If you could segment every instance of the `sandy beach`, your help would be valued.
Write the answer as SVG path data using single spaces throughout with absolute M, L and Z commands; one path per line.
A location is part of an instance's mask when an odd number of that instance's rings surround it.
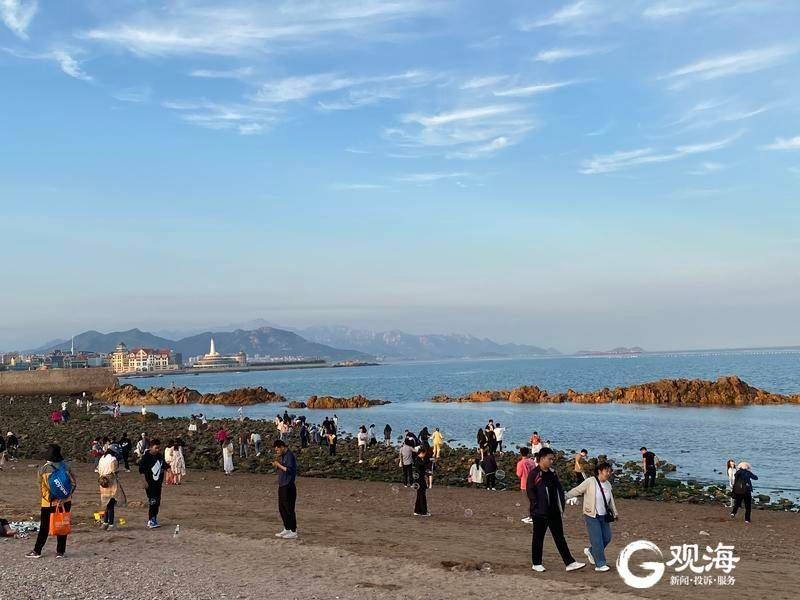
M 117 511 L 128 523 L 116 532 L 103 532 L 94 525 L 92 514 L 98 507 L 96 477 L 89 465 L 76 465 L 79 482 L 73 513 L 75 526 L 65 561 L 54 561 L 54 543 L 50 539 L 41 560 L 23 558 L 33 540 L 0 540 L 0 556 L 6 569 L 1 583 L 3 597 L 76 599 L 213 598 L 479 598 L 487 595 L 514 599 L 546 594 L 551 598 L 743 598 L 795 599 L 800 595 L 800 578 L 795 567 L 800 545 L 800 517 L 790 513 L 755 510 L 752 525 L 730 520 L 724 507 L 619 500 L 620 520 L 615 526 L 608 558 L 615 560 L 621 548 L 632 540 L 647 539 L 657 544 L 669 557 L 669 545 L 731 543 L 741 560 L 734 572 L 735 587 L 715 585 L 693 586 L 669 585 L 669 571 L 657 586 L 647 590 L 633 590 L 613 571 L 599 574 L 588 568 L 567 575 L 548 536 L 545 547 L 546 574 L 533 574 L 530 569 L 530 528 L 519 521 L 527 507 L 520 492 L 436 487 L 429 491 L 430 519 L 412 517 L 412 490 L 388 483 L 299 478 L 298 483 L 299 541 L 278 541 L 272 536 L 280 529 L 274 475 L 244 473 L 190 472 L 183 485 L 165 487 L 160 530 L 147 530 L 143 491 L 136 472 L 121 474 L 130 505 Z M 1 472 L 0 515 L 9 520 L 39 518 L 33 461 L 22 459 Z M 579 559 L 587 538 L 578 507 L 570 507 L 564 521 L 572 553 Z M 174 537 L 175 524 L 181 524 L 179 537 Z

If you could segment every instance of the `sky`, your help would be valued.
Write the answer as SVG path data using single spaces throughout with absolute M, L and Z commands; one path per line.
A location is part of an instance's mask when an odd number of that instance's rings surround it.
M 0 0 L 0 349 L 25 348 L 87 330 L 199 328 L 257 318 L 296 327 L 324 324 L 420 333 L 459 332 L 568 350 L 638 345 L 651 349 L 800 345 L 800 39 L 800 4 L 791 0 L 576 1 L 366 0 L 294 1 Z

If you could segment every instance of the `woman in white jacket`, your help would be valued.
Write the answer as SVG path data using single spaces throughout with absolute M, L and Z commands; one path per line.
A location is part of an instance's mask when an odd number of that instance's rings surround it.
M 617 519 L 618 514 L 612 493 L 612 488 L 609 480 L 613 472 L 611 465 L 606 462 L 600 462 L 596 468 L 596 476 L 587 478 L 579 485 L 567 492 L 565 496 L 567 500 L 583 495 L 583 514 L 590 542 L 590 547 L 585 548 L 584 552 L 591 564 L 595 565 L 595 570 L 603 572 L 609 570 L 605 554 L 605 549 L 612 539 L 611 522 Z

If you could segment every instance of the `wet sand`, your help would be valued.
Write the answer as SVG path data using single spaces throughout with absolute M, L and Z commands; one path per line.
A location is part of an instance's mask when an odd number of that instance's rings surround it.
M 299 541 L 278 541 L 273 534 L 280 529 L 274 476 L 244 473 L 191 472 L 181 487 L 165 487 L 159 530 L 147 530 L 144 492 L 136 472 L 121 475 L 131 505 L 116 511 L 128 525 L 110 534 L 94 527 L 92 513 L 99 507 L 96 477 L 88 465 L 77 465 L 79 486 L 73 511 L 76 532 L 70 537 L 67 560 L 54 561 L 54 540 L 49 541 L 41 560 L 23 559 L 33 540 L 0 540 L 0 556 L 7 576 L 0 580 L 1 597 L 30 598 L 388 598 L 527 598 L 544 593 L 550 598 L 746 598 L 795 599 L 800 597 L 800 515 L 754 510 L 752 526 L 730 519 L 725 507 L 618 500 L 620 516 L 608 554 L 611 561 L 630 540 L 647 539 L 657 544 L 668 558 L 670 545 L 693 544 L 716 546 L 718 542 L 733 544 L 741 560 L 733 573 L 735 586 L 670 586 L 670 568 L 659 584 L 649 590 L 635 590 L 625 585 L 616 572 L 598 573 L 590 568 L 567 574 L 549 537 L 545 543 L 545 574 L 530 571 L 530 527 L 519 522 L 527 507 L 521 492 L 435 487 L 429 493 L 430 518 L 412 517 L 413 490 L 385 483 L 303 478 L 298 481 Z M 21 460 L 0 473 L 0 516 L 12 520 L 39 517 L 34 462 Z M 569 508 L 564 524 L 571 551 L 581 561 L 587 537 L 578 506 Z M 453 570 L 453 565 L 477 565 L 489 563 L 485 571 Z M 177 539 L 172 536 L 177 523 L 182 531 Z

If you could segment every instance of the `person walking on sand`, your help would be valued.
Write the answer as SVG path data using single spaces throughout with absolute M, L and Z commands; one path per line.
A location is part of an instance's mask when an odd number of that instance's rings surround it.
M 595 476 L 586 478 L 578 485 L 565 494 L 567 500 L 583 496 L 583 513 L 590 544 L 584 551 L 589 562 L 595 566 L 595 571 L 602 572 L 610 570 L 606 560 L 605 550 L 612 538 L 611 523 L 617 520 L 618 514 L 614 500 L 610 480 L 613 470 L 611 465 L 605 461 L 597 464 Z
M 492 491 L 496 491 L 496 478 L 497 464 L 495 455 L 491 448 L 487 448 L 482 463 L 482 468 L 485 473 L 486 489 Z
M 277 469 L 279 511 L 283 524 L 284 529 L 275 536 L 284 539 L 297 539 L 296 504 L 297 492 L 295 483 L 297 472 L 297 462 L 294 454 L 283 441 L 277 439 L 274 443 L 276 458 L 272 465 Z
M 262 450 L 262 438 L 260 433 L 253 431 L 250 436 L 250 443 L 254 446 L 255 452 L 257 457 L 260 457 Z
M 500 422 L 497 422 L 493 429 L 494 433 L 497 443 L 497 451 L 502 454 L 503 452 L 503 444 L 504 434 L 507 428 L 501 426 Z
M 185 458 L 183 454 L 182 441 L 179 439 L 174 442 L 172 453 L 172 459 L 170 463 L 170 470 L 173 477 L 173 481 L 175 485 L 182 485 L 182 479 L 186 474 L 186 469 Z
M 163 483 L 167 466 L 161 453 L 161 449 L 160 440 L 156 438 L 149 441 L 149 445 L 147 450 L 142 457 L 139 464 L 139 471 L 144 479 L 144 486 L 148 502 L 148 520 L 147 527 L 152 529 L 160 526 L 158 522 L 158 515 L 161 503 Z
M 366 427 L 363 424 L 358 431 L 357 438 L 358 460 L 359 464 L 363 463 L 364 456 L 368 439 L 368 435 Z
M 751 465 L 747 462 L 740 462 L 734 477 L 733 490 L 733 498 L 734 502 L 730 518 L 734 518 L 740 507 L 744 502 L 745 510 L 745 523 L 750 524 L 751 520 L 752 490 L 752 481 L 759 479 L 751 470 Z
M 526 447 L 522 447 L 520 450 L 520 458 L 516 465 L 516 474 L 520 482 L 520 489 L 525 495 L 528 475 L 536 466 L 536 462 L 530 457 L 530 449 Z M 533 522 L 530 516 L 526 516 L 521 521 L 527 524 L 532 524 Z
M 103 515 L 100 521 L 100 527 L 105 530 L 114 529 L 115 525 L 115 509 L 117 505 L 125 505 L 125 500 L 124 491 L 119 481 L 118 475 L 119 467 L 118 460 L 112 451 L 110 445 L 107 445 L 103 456 L 99 459 L 98 467 L 100 502 L 100 507 Z
M 233 444 L 231 440 L 227 440 L 222 446 L 223 468 L 225 475 L 228 476 L 233 472 L 234 468 L 233 460 L 234 448 Z
M 642 466 L 644 474 L 643 487 L 646 489 L 654 487 L 656 478 L 656 466 L 657 458 L 655 454 L 647 449 L 646 447 L 642 446 L 640 450 L 642 457 Z
M 56 510 L 63 510 L 70 513 L 72 504 L 72 497 L 77 487 L 77 480 L 69 465 L 63 458 L 60 446 L 56 444 L 50 444 L 47 450 L 46 463 L 37 470 L 40 493 L 40 504 L 41 508 L 39 532 L 33 550 L 26 555 L 29 558 L 39 558 L 49 535 L 51 517 Z M 68 535 L 57 535 L 56 558 L 63 558 L 65 554 Z
M 575 455 L 574 460 L 574 464 L 573 469 L 576 483 L 580 483 L 587 479 L 584 473 L 584 469 L 587 464 L 587 460 L 588 452 L 586 449 L 581 449 L 581 451 Z
M 565 506 L 565 496 L 563 488 L 555 471 L 551 469 L 555 455 L 551 448 L 542 448 L 539 453 L 538 460 L 538 466 L 529 473 L 526 485 L 526 491 L 530 504 L 530 515 L 533 521 L 532 548 L 532 569 L 537 572 L 544 572 L 545 568 L 542 563 L 543 545 L 546 532 L 549 529 L 559 552 L 568 572 L 585 567 L 585 563 L 577 562 L 571 554 L 564 535 L 562 517 Z
M 444 437 L 439 428 L 437 427 L 434 431 L 432 435 L 433 458 L 437 460 L 441 457 L 441 453 L 444 442 Z
M 401 446 L 399 452 L 399 464 L 403 471 L 403 483 L 406 488 L 413 485 L 413 478 L 414 448 L 408 440 L 405 440 Z
M 428 509 L 427 500 L 428 478 L 430 474 L 430 460 L 424 445 L 418 449 L 414 464 L 414 478 L 417 491 L 414 509 L 414 516 L 431 516 Z
M 735 479 L 736 467 L 736 463 L 734 459 L 729 459 L 726 464 L 727 490 L 731 498 L 730 503 L 731 510 L 734 506 L 733 491 L 733 487 Z

